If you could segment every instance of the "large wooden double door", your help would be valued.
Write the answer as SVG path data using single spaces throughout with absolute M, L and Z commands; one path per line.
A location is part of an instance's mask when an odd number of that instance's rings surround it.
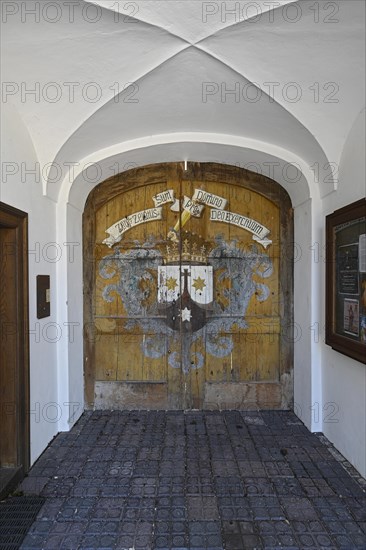
M 187 171 L 181 163 L 150 166 L 130 171 L 100 184 L 90 195 L 84 215 L 84 254 L 85 373 L 87 404 L 99 408 L 156 409 L 223 408 L 291 408 L 293 392 L 292 371 L 292 212 L 288 196 L 278 184 L 262 176 L 229 166 L 189 163 Z

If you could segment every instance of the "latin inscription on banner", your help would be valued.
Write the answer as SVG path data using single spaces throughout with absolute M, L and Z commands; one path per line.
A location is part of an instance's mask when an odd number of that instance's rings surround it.
M 132 214 L 120 220 L 106 230 L 109 235 L 109 237 L 102 242 L 110 246 L 120 241 L 123 234 L 130 229 L 138 225 L 151 221 L 157 221 L 162 219 L 162 207 L 152 208 L 148 209 L 138 212 Z
M 167 203 L 171 202 L 175 202 L 174 194 L 174 190 L 170 189 L 157 194 L 156 195 L 152 197 L 154 202 L 155 207 L 158 207 Z
M 240 227 L 249 231 L 258 237 L 258 238 L 263 239 L 268 235 L 270 231 L 258 222 L 250 218 L 234 213 L 228 211 L 216 210 L 211 210 L 210 217 L 210 221 L 217 221 L 231 224 Z
M 194 200 L 189 198 L 185 196 L 183 202 L 183 209 L 191 215 L 195 217 L 200 217 L 201 214 L 203 210 L 204 206 L 202 205 L 197 204 Z
M 151 221 L 157 221 L 162 219 L 162 205 L 169 203 L 173 203 L 170 208 L 173 212 L 181 212 L 180 218 L 168 235 L 173 241 L 177 239 L 178 231 L 187 223 L 191 216 L 196 217 L 200 217 L 205 207 L 210 207 L 210 221 L 228 223 L 239 227 L 252 233 L 253 239 L 259 243 L 265 248 L 273 242 L 266 237 L 270 234 L 270 230 L 255 220 L 230 211 L 226 211 L 227 200 L 219 196 L 200 189 L 195 189 L 192 198 L 185 196 L 181 199 L 175 197 L 173 188 L 156 194 L 152 197 L 155 207 L 131 214 L 120 220 L 106 230 L 109 236 L 102 242 L 110 247 L 121 241 L 123 234 L 137 225 Z
M 221 197 L 205 191 L 198 189 L 196 189 L 192 198 L 192 200 L 201 203 L 205 204 L 213 208 L 222 209 L 226 208 L 227 200 Z

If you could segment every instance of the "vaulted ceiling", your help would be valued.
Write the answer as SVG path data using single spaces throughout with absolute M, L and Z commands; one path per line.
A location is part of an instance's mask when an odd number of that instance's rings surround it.
M 28 130 L 41 164 L 56 162 L 62 166 L 88 158 L 96 152 L 151 136 L 185 135 L 188 143 L 193 135 L 230 136 L 270 144 L 299 156 L 310 166 L 315 162 L 339 162 L 347 135 L 365 103 L 364 74 L 364 2 L 357 0 L 339 2 L 309 1 L 204 2 L 193 0 L 81 1 L 73 3 L 60 3 L 60 10 L 50 7 L 38 17 L 22 12 L 24 2 L 18 2 L 19 12 L 8 15 L 3 28 L 3 80 L 6 85 L 6 102 L 15 107 Z M 40 97 L 25 93 L 33 88 Z

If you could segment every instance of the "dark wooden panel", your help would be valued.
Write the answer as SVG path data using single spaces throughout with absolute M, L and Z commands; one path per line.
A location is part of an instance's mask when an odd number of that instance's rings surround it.
M 17 318 L 17 278 L 16 229 L 10 228 L 0 228 L 0 247 L 1 251 L 0 262 L 0 307 L 1 329 L 0 352 L 1 356 L 0 375 L 0 397 L 1 407 L 0 411 L 1 439 L 1 467 L 17 467 L 18 455 L 18 443 L 17 439 L 18 411 L 19 404 L 17 397 L 18 383 Z
M 1 330 L 0 335 L 0 379 L 1 385 L 0 402 L 0 462 L 2 467 L 7 466 L 12 467 L 17 477 L 29 469 L 29 373 L 28 276 L 27 214 L 0 202 L 0 268 L 1 272 L 0 305 Z

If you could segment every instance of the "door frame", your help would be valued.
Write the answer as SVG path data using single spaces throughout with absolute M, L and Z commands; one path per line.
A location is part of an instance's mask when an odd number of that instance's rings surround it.
M 294 310 L 293 306 L 294 294 L 294 224 L 292 203 L 287 191 L 277 182 L 265 176 L 236 166 L 214 163 L 188 162 L 186 168 L 184 162 L 152 164 L 130 170 L 111 177 L 97 185 L 90 193 L 85 204 L 82 223 L 83 245 L 84 344 L 84 388 L 86 408 L 94 408 L 94 384 L 95 378 L 94 341 L 97 335 L 93 325 L 95 266 L 94 250 L 95 246 L 95 212 L 116 196 L 142 184 L 162 183 L 169 174 L 178 174 L 182 182 L 203 179 L 208 182 L 217 182 L 237 185 L 264 196 L 279 207 L 280 225 L 280 243 L 285 247 L 280 259 L 280 289 L 281 329 L 282 340 L 280 360 L 280 374 L 292 373 L 284 383 L 292 386 L 292 397 L 284 408 L 293 408 Z
M 7 494 L 18 484 L 30 467 L 30 431 L 29 410 L 30 398 L 29 367 L 29 292 L 28 269 L 28 214 L 25 212 L 4 203 L 0 201 L 0 230 L 14 230 L 15 244 L 15 271 L 14 275 L 15 281 L 15 312 L 13 320 L 16 331 L 16 339 L 17 353 L 15 362 L 16 368 L 15 377 L 16 381 L 15 390 L 15 405 L 17 413 L 17 418 L 15 439 L 17 462 L 13 468 L 9 468 L 9 475 L 4 476 L 4 481 L 0 488 L 0 496 Z M 6 360 L 6 349 L 4 348 L 1 353 L 0 360 Z M 1 337 L 5 337 L 2 330 Z M 0 406 L 5 407 L 5 403 Z

